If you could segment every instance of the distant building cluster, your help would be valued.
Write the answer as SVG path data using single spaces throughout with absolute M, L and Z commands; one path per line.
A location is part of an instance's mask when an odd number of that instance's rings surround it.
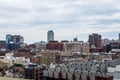
M 6 35 L 6 48 L 12 51 L 13 50 L 20 48 L 20 45 L 24 43 L 24 40 L 22 36 L 20 35 L 13 35 L 10 34 Z
M 24 46 L 24 38 L 20 35 L 13 35 L 10 34 L 6 35 L 6 40 L 1 40 L 0 43 L 0 49 L 6 49 L 11 51 L 17 49 L 21 48 L 22 46 L 23 44 Z
M 29 45 L 24 42 L 24 37 L 21 35 L 17 35 L 7 34 L 6 36 L 6 40 L 1 40 L 0 43 L 0 76 L 6 77 L 19 78 L 23 80 L 25 79 L 44 80 L 109 80 L 120 79 L 119 74 L 120 76 L 120 35 L 119 33 L 118 40 L 110 40 L 106 38 L 102 40 L 102 35 L 95 33 L 93 33 L 88 36 L 88 40 L 87 42 L 83 41 L 81 41 L 76 37 L 72 40 L 71 41 L 67 40 L 57 41 L 54 36 L 56 34 L 51 30 L 47 32 L 47 42 L 43 41 L 37 42 Z

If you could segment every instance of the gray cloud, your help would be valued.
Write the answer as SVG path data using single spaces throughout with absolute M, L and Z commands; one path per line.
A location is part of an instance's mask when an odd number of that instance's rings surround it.
M 4 36 L 9 33 L 14 34 L 20 34 L 24 36 L 25 37 L 25 41 L 29 43 L 42 40 L 46 40 L 46 32 L 51 29 L 55 31 L 55 35 L 56 39 L 61 40 L 65 38 L 70 40 L 74 36 L 78 36 L 79 38 L 79 35 L 89 34 L 95 32 L 101 33 L 104 32 L 119 32 L 120 30 L 120 5 L 119 6 L 120 2 L 119 0 L 51 0 L 53 1 L 47 0 L 1 0 L 0 3 L 0 28 L 2 36 L 0 36 L 0 39 L 4 39 Z M 86 39 L 87 38 L 82 36 L 82 39 Z M 27 35 L 30 34 L 32 35 Z

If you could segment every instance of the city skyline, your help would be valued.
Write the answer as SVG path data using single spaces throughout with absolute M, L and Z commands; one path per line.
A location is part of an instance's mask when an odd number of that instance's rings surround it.
M 88 39 L 88 35 L 93 33 L 97 33 L 102 35 L 102 38 L 117 39 L 118 39 L 118 35 L 120 31 L 120 4 L 119 6 L 120 2 L 119 0 L 111 0 L 107 1 L 99 0 L 95 1 L 97 0 L 88 1 L 90 0 L 75 0 L 77 1 L 71 0 L 67 1 L 61 0 L 51 0 L 53 1 L 45 0 L 44 1 L 38 0 L 23 0 L 25 1 L 17 0 L 0 0 L 0 35 L 0 40 L 5 40 L 5 36 L 8 34 L 13 34 L 22 35 L 24 38 L 26 43 L 32 43 L 37 42 L 42 40 L 47 41 L 47 31 L 52 30 L 54 31 L 55 35 L 55 40 L 71 40 L 75 37 L 77 36 L 79 40 L 83 40 L 87 41 Z

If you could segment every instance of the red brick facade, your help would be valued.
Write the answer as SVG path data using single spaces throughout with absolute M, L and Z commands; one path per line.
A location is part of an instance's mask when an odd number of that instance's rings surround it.
M 46 44 L 46 49 L 49 50 L 58 50 L 63 51 L 63 46 L 64 46 L 62 42 L 56 42 L 58 41 L 54 42 L 50 42 Z

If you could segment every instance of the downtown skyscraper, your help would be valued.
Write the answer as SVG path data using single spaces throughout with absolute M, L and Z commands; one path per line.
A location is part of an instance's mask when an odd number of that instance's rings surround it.
M 54 41 L 54 32 L 51 30 L 47 32 L 47 40 L 48 42 L 53 41 Z

